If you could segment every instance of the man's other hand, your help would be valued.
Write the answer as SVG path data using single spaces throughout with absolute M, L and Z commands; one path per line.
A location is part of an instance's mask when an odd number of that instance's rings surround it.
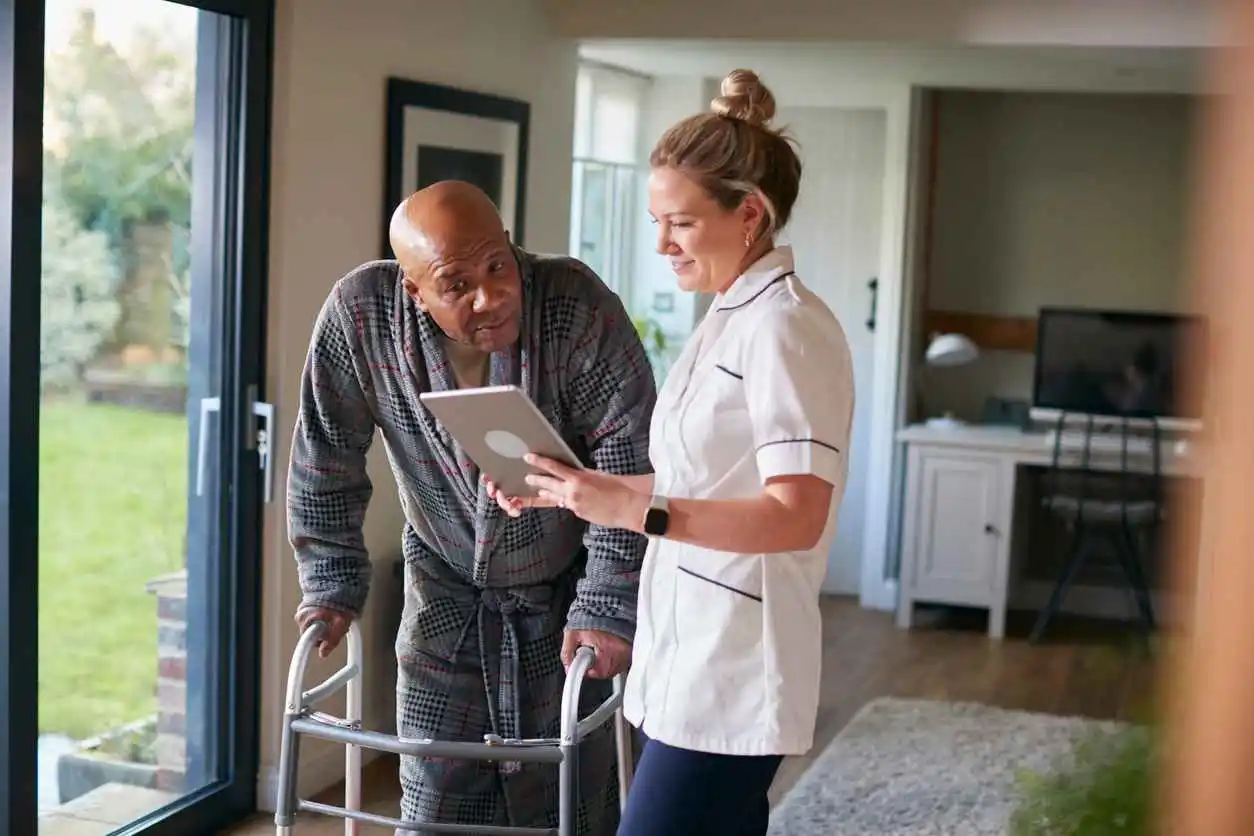
M 295 616 L 299 629 L 303 633 L 311 622 L 322 621 L 327 625 L 327 630 L 317 644 L 318 651 L 320 658 L 327 658 L 335 649 L 348 631 L 353 616 L 343 611 L 327 608 L 309 607 L 299 609 Z
M 608 679 L 627 670 L 631 657 L 631 645 L 621 638 L 610 633 L 596 630 L 566 630 L 561 655 L 563 665 L 568 669 L 574 659 L 576 651 L 581 645 L 593 648 L 595 652 L 595 663 L 589 668 L 588 677 L 596 679 Z

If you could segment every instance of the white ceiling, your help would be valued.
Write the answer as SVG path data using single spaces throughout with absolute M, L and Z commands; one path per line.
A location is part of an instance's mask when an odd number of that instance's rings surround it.
M 718 79 L 737 66 L 754 69 L 784 101 L 791 97 L 808 98 L 825 84 L 915 84 L 923 86 L 979 88 L 1188 92 L 1197 90 L 1204 52 L 1189 48 L 1060 47 L 890 44 L 688 40 L 614 40 L 584 40 L 579 51 L 585 58 L 652 76 L 701 76 Z
M 661 39 L 735 38 L 768 41 L 821 41 L 1008 46 L 1193 47 L 1222 45 L 1232 30 L 1215 0 L 869 0 L 681 0 L 541 0 L 546 14 L 558 34 L 579 40 L 612 38 Z

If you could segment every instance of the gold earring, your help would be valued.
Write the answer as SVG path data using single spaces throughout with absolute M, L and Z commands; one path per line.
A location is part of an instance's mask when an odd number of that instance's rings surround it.
M 753 241 L 751 233 L 746 233 L 744 239 L 744 245 L 746 249 L 752 248 Z

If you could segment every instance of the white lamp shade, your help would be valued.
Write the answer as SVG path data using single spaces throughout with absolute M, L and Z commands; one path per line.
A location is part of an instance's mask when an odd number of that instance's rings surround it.
M 929 343 L 926 353 L 926 361 L 929 365 L 938 366 L 956 366 L 972 362 L 979 356 L 979 350 L 975 343 L 965 335 L 957 333 L 936 334 Z

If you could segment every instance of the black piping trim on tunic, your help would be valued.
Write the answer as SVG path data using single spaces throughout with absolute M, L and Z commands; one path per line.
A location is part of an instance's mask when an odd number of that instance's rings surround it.
M 735 378 L 739 380 L 744 380 L 744 375 L 733 371 L 729 369 L 721 364 L 716 364 L 716 368 Z
M 716 308 L 716 312 L 723 312 L 742 308 L 753 302 L 770 288 L 779 282 L 790 276 L 796 276 L 794 271 L 788 271 L 776 277 L 751 297 L 743 302 L 736 305 L 727 306 L 723 306 Z
M 831 450 L 839 454 L 841 452 L 839 448 L 831 444 L 812 438 L 800 438 L 798 439 L 789 439 L 766 442 L 758 447 L 757 451 L 769 446 L 784 444 L 790 444 L 811 443 Z
M 763 601 L 762 597 L 710 578 L 694 571 L 683 566 L 678 566 L 679 571 L 722 588 L 760 603 Z

